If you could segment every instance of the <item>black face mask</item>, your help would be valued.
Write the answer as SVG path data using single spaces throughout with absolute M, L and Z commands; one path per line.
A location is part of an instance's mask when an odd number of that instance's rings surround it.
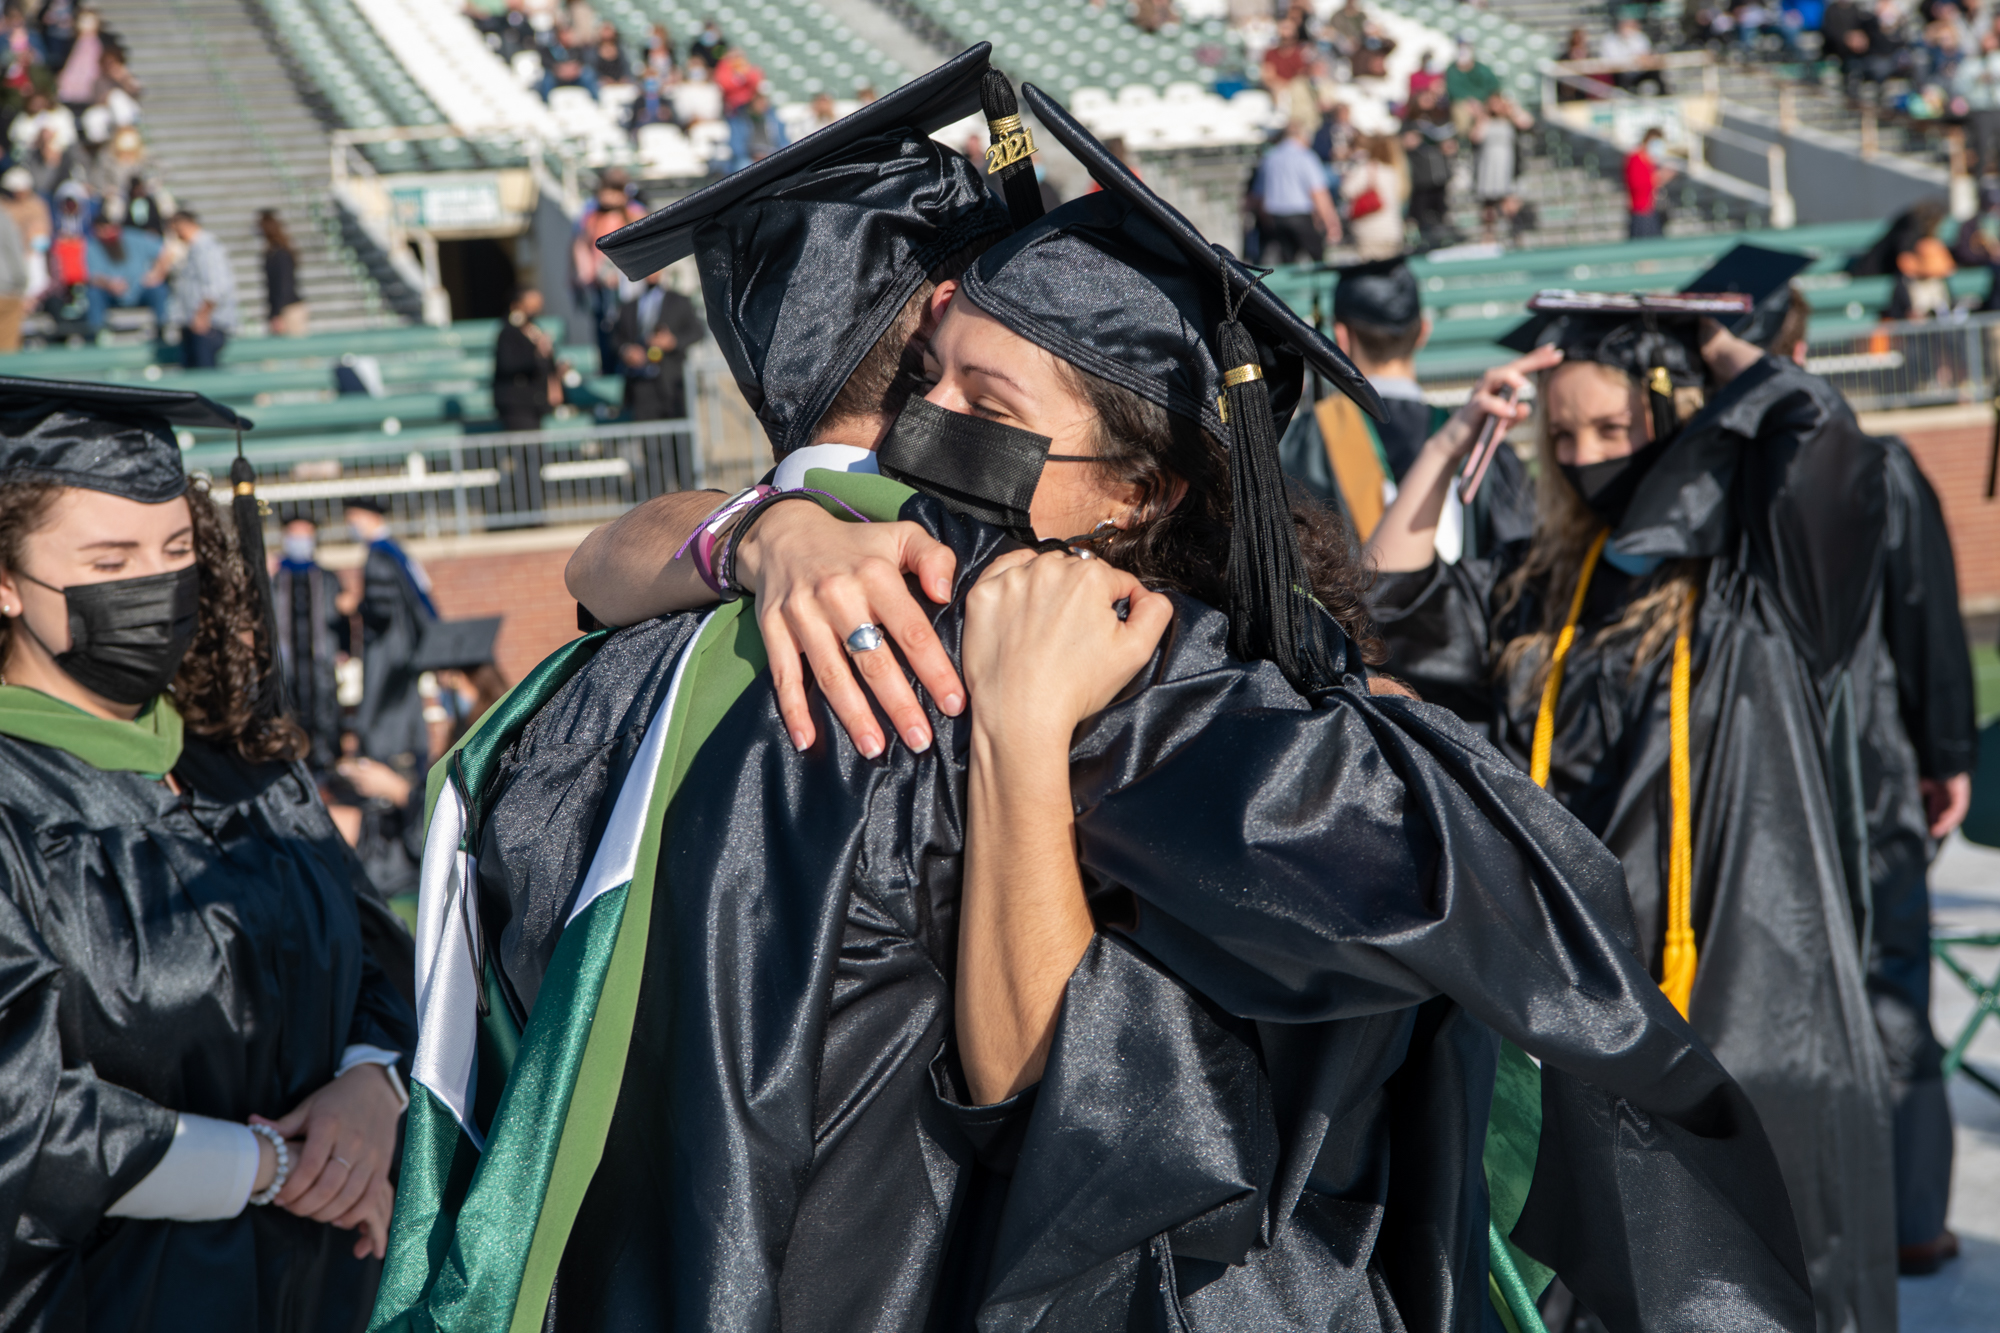
M 1050 437 L 935 406 L 921 397 L 911 397 L 877 451 L 880 471 L 972 518 L 1000 527 L 1022 541 L 1035 541 L 1029 511 L 1045 461 L 1091 461 L 1079 456 L 1049 454 Z
M 151 576 L 58 588 L 16 570 L 19 577 L 65 595 L 71 646 L 67 651 L 51 654 L 57 666 L 81 685 L 115 704 L 140 705 L 154 698 L 172 682 L 198 626 L 199 569 L 193 564 L 183 570 Z M 15 621 L 47 649 L 23 615 Z
M 1620 524 L 1640 484 L 1671 441 L 1656 440 L 1625 456 L 1588 465 L 1558 464 L 1560 471 L 1592 511 L 1614 531 Z

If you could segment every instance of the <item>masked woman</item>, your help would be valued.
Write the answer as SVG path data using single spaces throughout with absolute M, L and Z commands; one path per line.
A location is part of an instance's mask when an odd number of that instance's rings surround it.
M 205 485 L 189 485 L 171 425 L 247 425 L 197 394 L 0 379 L 0 963 L 0 1126 L 0 1323 L 15 1330 L 225 1330 L 235 1333 L 354 1328 L 369 1304 L 394 1198 L 388 1174 L 405 1096 L 395 1067 L 414 1045 L 411 1016 L 362 941 L 382 910 L 357 899 L 354 866 L 301 764 L 303 733 L 258 709 L 270 651 L 255 583 Z
M 1778 1153 L 1811 1267 L 1821 1329 L 1889 1330 L 1896 1321 L 1890 1146 L 1883 1064 L 1862 979 L 1868 885 L 1852 665 L 1881 585 L 1886 503 L 1883 445 L 1865 435 L 1826 383 L 1736 338 L 1672 297 L 1606 309 L 1556 296 L 1513 343 L 1536 350 L 1489 379 L 1519 389 L 1538 375 L 1539 520 L 1532 538 L 1486 559 L 1442 566 L 1428 546 L 1442 500 L 1485 412 L 1474 406 L 1429 443 L 1369 545 L 1382 575 L 1372 599 L 1394 673 L 1479 727 L 1621 859 L 1646 966 L 1754 1101 Z
M 935 385 L 882 442 L 898 514 L 950 548 L 958 581 L 933 633 L 959 649 L 969 582 L 1021 534 L 1096 541 L 1104 557 L 1035 566 L 1105 650 L 1056 689 L 1014 690 L 986 723 L 943 715 L 929 746 L 865 746 L 824 725 L 799 746 L 756 676 L 762 653 L 737 602 L 583 642 L 541 667 L 448 764 L 426 855 L 424 974 L 459 1003 L 425 1010 L 423 1175 L 472 1182 L 398 1224 L 393 1326 L 421 1327 L 444 1313 L 579 1329 L 645 1324 L 736 1329 L 1479 1327 L 1488 1314 L 1490 1225 L 1561 1269 L 1620 1328 L 1804 1328 L 1811 1314 L 1775 1166 L 1747 1105 L 1634 962 L 1616 867 L 1570 817 L 1444 713 L 1369 692 L 1355 568 L 1325 515 L 1291 510 L 1278 472 L 1275 427 L 1297 398 L 1306 359 L 1365 394 L 1347 363 L 1170 212 L 1053 104 L 1034 105 L 1108 187 L 1003 240 L 933 300 Z M 1509 1060 L 1509 1076 L 1540 1080 L 1541 1147 L 1489 1211 L 1481 1156 L 1500 1053 L 1501 1033 L 1544 1061 Z M 776 572 L 749 559 L 757 514 L 737 513 L 727 546 L 694 556 L 728 590 Z M 1010 619 L 1004 569 L 984 610 L 1046 670 L 1065 618 Z M 1043 1048 L 982 1053 L 970 1008 Z M 531 1008 L 515 1033 L 494 1023 L 510 975 L 532 982 Z M 1065 917 L 1036 914 L 973 920 L 1017 892 L 1038 894 Z M 1032 765 L 1033 803 L 982 810 L 1008 800 L 1017 757 Z M 1029 750 L 986 756 L 988 723 L 1020 733 Z M 855 656 L 888 655 L 876 635 L 839 625 Z M 640 249 L 683 222 L 669 211 L 628 238 Z M 1150 596 L 1119 562 L 1174 591 Z M 980 665 L 1044 683 L 1018 661 Z

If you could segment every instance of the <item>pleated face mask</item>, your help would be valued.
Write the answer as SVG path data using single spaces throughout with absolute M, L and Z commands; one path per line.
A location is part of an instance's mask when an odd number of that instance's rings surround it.
M 199 568 L 192 564 L 182 570 L 148 576 L 57 588 L 18 570 L 19 577 L 64 594 L 71 646 L 58 654 L 39 638 L 24 615 L 16 620 L 52 657 L 56 665 L 79 684 L 113 703 L 137 706 L 153 699 L 172 682 L 196 632 L 199 608 Z
M 881 472 L 945 503 L 960 513 L 1003 529 L 1024 542 L 1036 541 L 1029 512 L 1045 463 L 1050 460 L 1051 438 L 998 422 L 941 408 L 920 397 L 911 397 L 877 450 Z M 1089 461 L 1068 456 L 1054 456 L 1059 461 Z

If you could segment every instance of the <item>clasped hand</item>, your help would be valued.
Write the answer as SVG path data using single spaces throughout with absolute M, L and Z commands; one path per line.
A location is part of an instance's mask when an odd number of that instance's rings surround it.
M 402 1105 L 385 1071 L 377 1065 L 357 1065 L 304 1099 L 292 1112 L 276 1122 L 253 1116 L 251 1122 L 269 1125 L 288 1141 L 294 1159 L 290 1176 L 274 1203 L 299 1216 L 360 1232 L 352 1250 L 356 1258 L 384 1257 L 395 1193 L 388 1177 Z

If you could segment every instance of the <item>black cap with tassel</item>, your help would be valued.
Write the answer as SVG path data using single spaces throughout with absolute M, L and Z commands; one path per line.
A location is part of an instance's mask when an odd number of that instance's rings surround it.
M 1338 685 L 1343 675 L 1342 635 L 1312 596 L 1278 451 L 1279 436 L 1300 400 L 1307 366 L 1379 420 L 1384 410 L 1376 392 L 1339 349 L 1262 285 L 1255 273 L 1204 237 L 1050 98 L 1028 85 L 1021 97 L 1040 123 L 1082 162 L 1104 189 L 1066 204 L 987 251 L 962 278 L 961 293 L 983 312 L 1063 360 L 1127 390 L 1206 430 L 1229 452 L 1231 539 L 1229 580 L 1230 650 L 1246 660 L 1270 660 L 1308 697 Z
M 990 182 L 1000 187 L 1014 228 L 1020 230 L 1041 219 L 1045 210 L 1031 159 L 1036 150 L 1032 134 L 1021 119 L 1015 92 L 1005 74 L 989 67 L 983 75 L 981 86 L 981 107 L 988 124 L 990 145 L 986 153 L 986 166 Z
M 264 640 L 259 653 L 260 676 L 255 712 L 264 718 L 276 717 L 287 711 L 283 674 L 278 668 L 278 630 L 266 554 L 259 501 L 256 497 L 256 471 L 242 453 L 242 432 L 239 428 L 236 435 L 237 453 L 230 466 L 231 506 L 242 560 L 262 610 Z

